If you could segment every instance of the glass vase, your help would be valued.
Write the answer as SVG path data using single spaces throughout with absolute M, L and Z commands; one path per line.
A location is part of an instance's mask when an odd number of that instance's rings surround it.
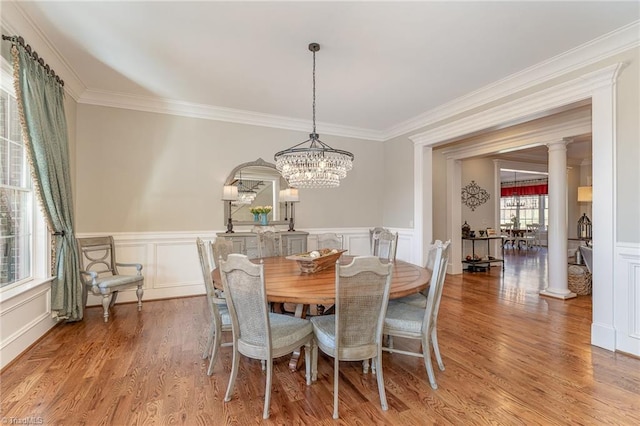
M 261 213 L 260 216 L 260 224 L 263 225 L 268 225 L 268 213 Z
M 260 219 L 260 214 L 258 213 L 253 213 L 254 218 L 254 222 L 258 222 Z

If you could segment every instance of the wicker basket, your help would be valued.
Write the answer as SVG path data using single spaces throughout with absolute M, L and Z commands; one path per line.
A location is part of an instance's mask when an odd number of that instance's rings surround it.
M 310 257 L 311 252 L 303 253 L 296 255 L 287 256 L 286 259 L 298 261 L 297 262 L 302 273 L 314 273 L 331 267 L 335 265 L 335 263 L 346 250 L 337 250 L 334 252 L 327 249 L 322 250 L 328 250 L 327 253 L 315 258 Z
M 570 265 L 568 271 L 568 286 L 569 290 L 579 295 L 590 295 L 592 291 L 592 275 L 586 267 L 582 266 L 574 265 Z

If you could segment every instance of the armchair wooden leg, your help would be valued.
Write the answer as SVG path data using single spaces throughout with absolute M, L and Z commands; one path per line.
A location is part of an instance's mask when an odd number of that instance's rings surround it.
M 111 298 L 109 294 L 105 294 L 102 299 L 103 313 L 104 323 L 108 322 L 109 316 L 109 308 L 111 305 Z M 115 298 L 115 294 L 113 294 L 113 298 Z
M 136 293 L 138 301 L 138 311 L 141 311 L 142 307 L 142 298 L 144 291 L 141 284 L 137 288 Z

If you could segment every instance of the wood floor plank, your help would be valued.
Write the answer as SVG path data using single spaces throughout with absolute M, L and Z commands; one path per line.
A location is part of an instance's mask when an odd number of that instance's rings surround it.
M 307 387 L 303 369 L 291 374 L 286 357 L 275 360 L 270 420 L 262 422 L 266 377 L 258 361 L 242 358 L 232 401 L 223 402 L 232 363 L 231 347 L 222 348 L 212 376 L 206 376 L 208 361 L 201 358 L 208 331 L 208 310 L 204 297 L 145 302 L 141 313 L 134 304 L 115 305 L 109 323 L 103 323 L 101 307 L 87 309 L 82 322 L 57 326 L 0 373 L 0 418 L 9 419 L 41 418 L 46 425 L 125 425 L 166 424 L 203 425 L 223 424 L 352 425 L 494 424 L 523 425 L 640 425 L 640 359 L 590 346 L 591 296 L 583 296 L 565 301 L 539 297 L 540 273 L 527 271 L 527 267 L 545 268 L 545 250 L 523 254 L 508 254 L 504 274 L 498 267 L 486 272 L 447 277 L 438 320 L 438 337 L 446 371 L 440 371 L 434 361 L 438 390 L 430 388 L 422 358 L 383 353 L 383 368 L 389 411 L 381 410 L 375 374 L 363 375 L 360 362 L 342 362 L 340 368 L 340 420 L 333 421 L 333 359 L 319 353 L 318 381 Z M 400 349 L 418 350 L 419 342 L 395 337 L 394 346 Z

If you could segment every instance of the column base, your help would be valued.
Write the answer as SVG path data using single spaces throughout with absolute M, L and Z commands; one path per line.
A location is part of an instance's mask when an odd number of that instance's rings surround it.
M 564 300 L 573 298 L 578 297 L 576 293 L 571 292 L 564 294 L 557 293 L 550 291 L 547 289 L 543 290 L 542 289 L 539 293 L 541 296 L 550 297 Z

